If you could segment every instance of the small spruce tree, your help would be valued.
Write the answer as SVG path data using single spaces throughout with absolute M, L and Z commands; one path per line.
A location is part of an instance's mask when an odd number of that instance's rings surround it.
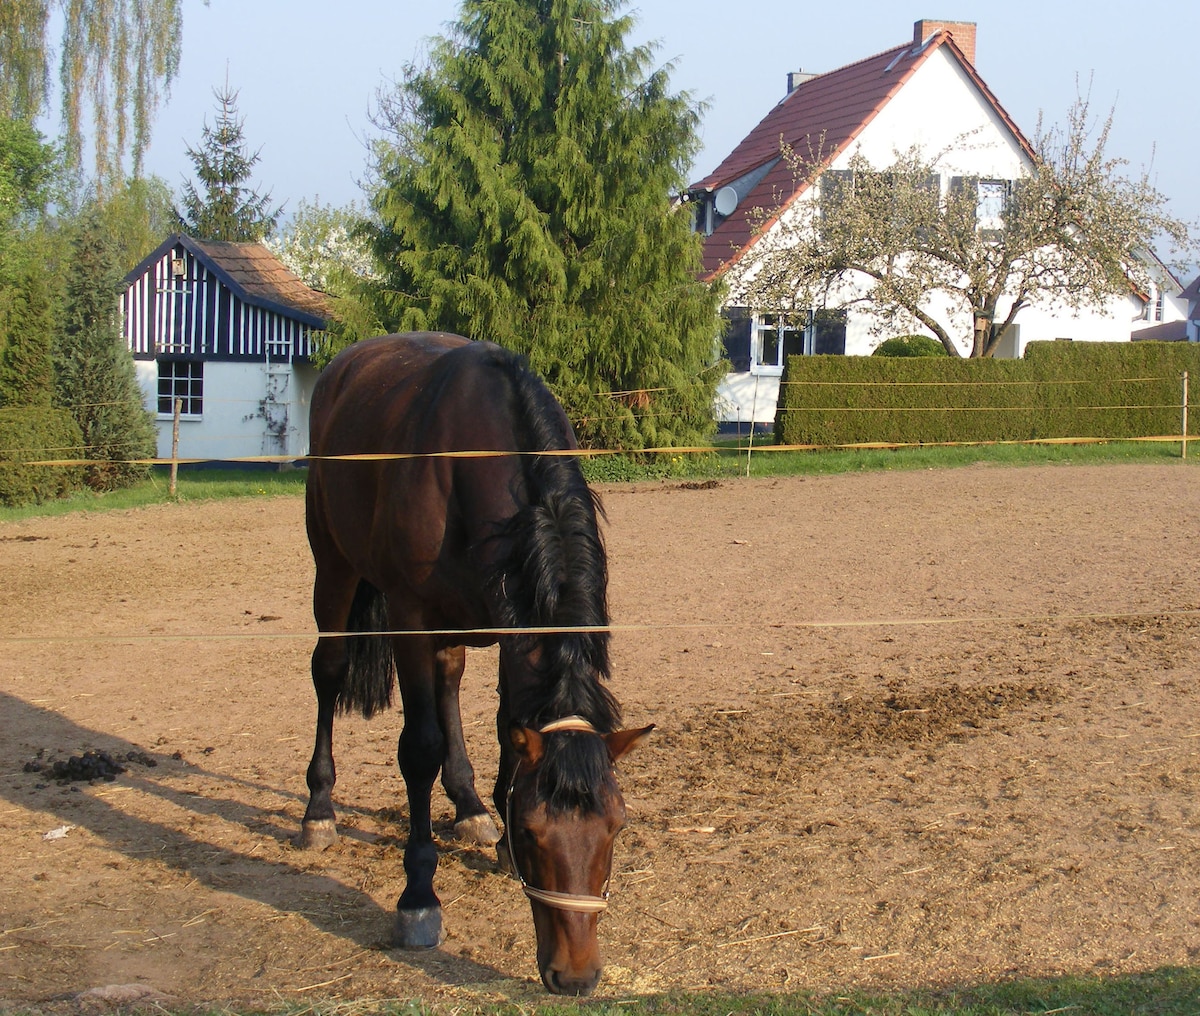
M 182 211 L 177 215 L 184 230 L 199 239 L 244 242 L 260 240 L 274 229 L 283 206 L 272 206 L 271 193 L 261 194 L 247 183 L 260 157 L 260 150 L 249 151 L 245 141 L 243 119 L 237 115 L 237 90 L 231 90 L 227 84 L 223 90 L 214 90 L 219 109 L 215 128 L 203 123 L 201 147 L 186 149 L 201 189 L 190 181 L 185 181 L 182 193 Z

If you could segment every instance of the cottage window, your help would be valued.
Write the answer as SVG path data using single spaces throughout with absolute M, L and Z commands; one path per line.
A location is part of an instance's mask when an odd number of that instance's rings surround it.
M 751 373 L 766 375 L 781 374 L 786 356 L 801 355 L 805 352 L 805 336 L 808 322 L 801 317 L 785 315 L 761 315 L 754 319 L 751 346 Z
M 158 360 L 157 410 L 160 417 L 173 417 L 175 399 L 181 400 L 181 417 L 201 418 L 203 409 L 203 360 Z

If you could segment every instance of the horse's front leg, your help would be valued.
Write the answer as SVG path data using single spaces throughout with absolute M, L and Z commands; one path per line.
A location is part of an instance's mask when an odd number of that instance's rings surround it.
M 431 795 L 443 758 L 445 742 L 438 720 L 434 673 L 434 648 L 429 639 L 409 636 L 393 639 L 393 647 L 404 711 L 404 726 L 399 739 L 397 756 L 400 769 L 405 780 L 409 807 L 409 834 L 404 853 L 404 866 L 408 882 L 398 901 L 393 943 L 404 948 L 432 948 L 444 941 L 440 902 L 433 889 L 433 880 L 437 865 L 437 849 L 433 839 L 431 815 Z
M 445 754 L 442 772 L 442 785 L 456 808 L 454 831 L 457 839 L 482 845 L 495 844 L 499 838 L 499 832 L 480 799 L 475 784 L 475 774 L 466 751 L 460 712 L 460 686 L 465 666 L 465 647 L 459 646 L 440 650 L 435 657 L 435 673 L 438 715 L 445 741 Z

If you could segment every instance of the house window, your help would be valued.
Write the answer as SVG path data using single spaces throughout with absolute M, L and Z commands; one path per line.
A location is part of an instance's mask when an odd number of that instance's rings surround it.
M 814 313 L 810 330 L 811 338 L 807 352 L 816 355 L 845 355 L 847 328 L 847 311 L 820 309 Z
M 202 417 L 203 405 L 203 362 L 198 360 L 158 360 L 157 409 L 159 416 L 173 417 L 175 399 L 181 400 L 181 416 L 196 418 Z
M 1004 225 L 1004 218 L 1014 187 L 1014 182 L 1009 180 L 956 176 L 950 179 L 950 201 L 967 201 L 967 206 L 957 205 L 968 216 L 973 204 L 976 227 L 985 241 L 999 241 Z
M 1161 288 L 1151 285 L 1150 294 L 1143 305 L 1142 320 L 1159 322 L 1163 320 L 1164 300 L 1164 294 Z
M 805 337 L 808 322 L 803 318 L 791 315 L 762 315 L 755 318 L 751 338 L 751 373 L 765 375 L 781 375 L 786 356 L 801 355 L 805 352 Z
M 1003 227 L 1003 217 L 1007 201 L 1007 182 L 1000 180 L 979 180 L 978 187 L 977 220 L 979 228 L 986 231 L 1000 231 Z

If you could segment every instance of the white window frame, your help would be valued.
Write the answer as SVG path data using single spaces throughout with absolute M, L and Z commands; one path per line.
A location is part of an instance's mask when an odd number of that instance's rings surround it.
M 752 320 L 751 333 L 750 374 L 761 376 L 782 376 L 786 346 L 785 338 L 788 331 L 799 331 L 803 332 L 802 347 L 804 355 L 811 355 L 813 339 L 811 315 L 765 314 L 755 314 Z M 773 346 L 774 356 L 773 361 L 764 361 L 763 352 Z M 808 322 L 801 328 L 795 325 L 802 319 Z

